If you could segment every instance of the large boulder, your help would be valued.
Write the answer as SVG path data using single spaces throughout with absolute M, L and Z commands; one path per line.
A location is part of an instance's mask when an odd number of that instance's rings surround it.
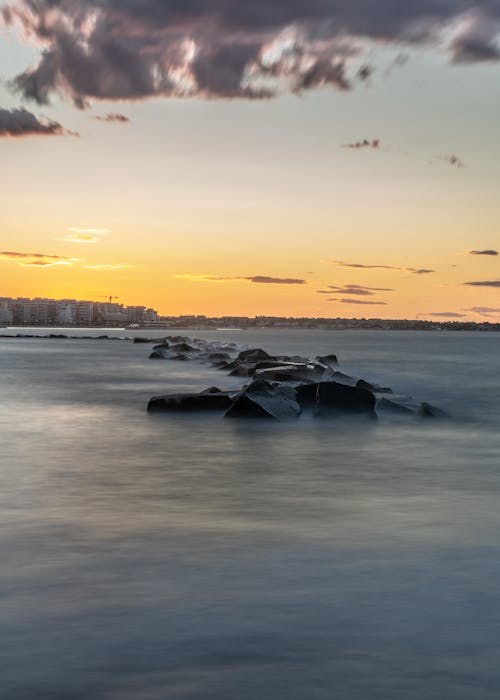
M 334 354 L 330 354 L 328 355 L 318 356 L 316 357 L 316 361 L 322 364 L 329 366 L 333 366 L 338 364 L 338 359 L 336 355 Z
M 231 406 L 226 412 L 225 417 L 236 418 L 263 418 L 281 420 L 296 418 L 300 415 L 301 409 L 295 398 L 295 392 L 293 388 L 284 386 L 274 385 L 262 379 L 257 379 L 241 391 L 235 398 Z
M 379 385 L 373 384 L 362 379 L 361 379 L 356 383 L 356 387 L 366 389 L 374 393 L 378 393 L 393 394 L 392 390 L 388 387 L 384 387 Z
M 331 412 L 364 413 L 374 413 L 376 402 L 374 394 L 366 389 L 351 386 L 333 381 L 321 382 L 317 384 L 315 401 L 316 415 L 322 415 Z
M 253 363 L 261 361 L 270 360 L 274 358 L 262 349 L 258 348 L 242 350 L 236 358 L 236 363 L 246 363 L 250 362 Z
M 223 411 L 228 409 L 231 405 L 235 396 L 235 392 L 221 391 L 215 387 L 212 387 L 199 393 L 174 394 L 152 397 L 149 402 L 147 408 L 149 412 L 165 411 L 166 412 L 188 412 L 211 411 Z

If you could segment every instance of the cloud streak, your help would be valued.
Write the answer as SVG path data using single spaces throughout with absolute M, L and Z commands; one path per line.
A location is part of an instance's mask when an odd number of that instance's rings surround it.
M 500 288 L 500 280 L 493 280 L 489 281 L 473 281 L 465 282 L 464 285 L 466 286 L 481 287 Z
M 496 256 L 498 255 L 498 251 L 490 249 L 486 249 L 488 250 L 473 250 L 469 251 L 470 256 L 471 255 L 486 256 Z
M 372 42 L 396 47 L 430 46 L 444 47 L 455 63 L 477 63 L 500 61 L 498 42 L 500 7 L 498 0 L 476 0 L 473 6 L 463 0 L 415 0 L 375 3 L 371 0 L 291 0 L 242 2 L 237 0 L 19 0 L 4 4 L 1 13 L 5 24 L 21 26 L 24 37 L 43 48 L 38 64 L 17 75 L 13 84 L 23 96 L 44 105 L 55 92 L 68 97 L 81 108 L 93 100 L 144 99 L 155 96 L 195 96 L 207 98 L 267 98 L 286 90 L 299 94 L 306 90 L 327 86 L 346 91 L 369 77 L 374 71 L 369 59 Z
M 37 136 L 51 136 L 76 135 L 75 132 L 69 132 L 57 121 L 41 119 L 25 109 L 6 109 L 0 108 L 0 138 L 19 138 Z
M 357 305 L 387 305 L 386 302 L 378 301 L 367 301 L 355 299 L 351 299 L 343 298 L 339 299 L 333 298 L 326 301 L 344 304 Z
M 223 276 L 201 275 L 175 275 L 175 279 L 181 279 L 199 282 L 223 282 L 240 281 L 258 284 L 289 285 L 303 285 L 307 284 L 307 280 L 296 278 L 281 278 L 262 275 L 248 276 Z
M 124 115 L 119 113 L 109 113 L 106 115 L 97 115 L 93 117 L 94 120 L 103 122 L 108 123 L 127 123 L 131 120 Z
M 10 251 L 0 252 L 0 260 L 15 262 L 23 266 L 36 267 L 50 267 L 58 265 L 72 265 L 73 263 L 78 261 L 79 259 L 60 256 L 37 253 L 25 253 Z
M 354 150 L 367 149 L 376 150 L 380 148 L 380 139 L 367 140 L 369 139 L 364 139 L 364 140 L 356 142 L 344 144 L 343 143 L 342 148 L 350 149 Z
M 385 265 L 374 265 L 354 263 L 349 263 L 337 260 L 332 260 L 331 262 L 339 266 L 357 269 L 379 269 L 399 271 L 409 272 L 410 273 L 420 275 L 433 273 L 435 270 L 424 268 L 418 268 L 397 266 Z
M 342 294 L 358 296 L 373 296 L 373 293 L 381 291 L 388 292 L 395 291 L 390 288 L 377 288 L 358 285 L 346 285 L 342 286 L 328 285 L 328 290 L 320 290 L 316 293 L 323 294 L 331 294 L 333 291 Z

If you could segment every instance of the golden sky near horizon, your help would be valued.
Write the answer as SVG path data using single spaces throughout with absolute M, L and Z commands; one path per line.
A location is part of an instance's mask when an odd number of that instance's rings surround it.
M 441 17 L 437 1 L 432 35 L 406 41 L 404 32 L 420 20 L 417 3 L 409 2 L 396 17 L 368 16 L 361 29 L 355 12 L 342 18 L 350 32 L 326 36 L 329 17 L 315 16 L 326 3 L 301 3 L 304 14 L 294 18 L 280 1 L 270 5 L 277 15 L 269 27 L 261 14 L 247 17 L 240 3 L 226 0 L 210 34 L 203 30 L 203 13 L 211 3 L 194 2 L 200 24 L 190 16 L 189 38 L 176 45 L 170 27 L 185 26 L 186 18 L 162 14 L 169 3 L 149 2 L 149 12 L 157 11 L 160 30 L 153 32 L 139 0 L 130 19 L 139 34 L 112 24 L 112 40 L 126 47 L 119 67 L 106 59 L 109 48 L 96 28 L 110 21 L 105 10 L 83 0 L 56 11 L 42 0 L 36 18 L 23 0 L 3 3 L 3 27 L 0 31 L 0 156 L 3 173 L 1 195 L 0 296 L 13 296 L 97 299 L 113 294 L 122 303 L 152 306 L 164 314 L 249 315 L 469 319 L 500 320 L 499 226 L 498 184 L 500 180 L 498 117 L 500 111 L 498 38 L 481 3 L 466 14 L 451 0 L 449 14 Z M 300 28 L 308 12 L 325 34 L 321 41 Z M 68 31 L 80 48 L 69 53 L 60 36 Z M 278 75 L 277 96 L 260 92 Z M 135 53 L 132 36 L 139 36 L 149 52 Z M 356 0 L 351 7 L 367 13 L 366 0 Z M 235 35 L 228 45 L 226 27 L 230 17 Z M 71 14 L 77 5 L 85 18 L 80 24 Z M 46 37 L 38 33 L 42 18 L 48 27 Z M 341 10 L 331 1 L 332 17 Z M 50 54 L 51 64 L 37 68 Z

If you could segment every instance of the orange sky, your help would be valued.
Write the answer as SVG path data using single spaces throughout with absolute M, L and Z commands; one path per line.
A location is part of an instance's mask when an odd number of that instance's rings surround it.
M 164 314 L 255 315 L 408 318 L 500 319 L 499 229 L 498 188 L 500 165 L 496 135 L 500 103 L 497 62 L 450 66 L 447 56 L 432 48 L 407 49 L 405 61 L 396 60 L 400 51 L 383 45 L 370 48 L 374 72 L 368 82 L 346 91 L 322 85 L 300 96 L 285 93 L 270 100 L 179 98 L 159 95 L 147 100 L 95 99 L 79 110 L 61 92 L 35 111 L 44 125 L 64 124 L 64 131 L 25 134 L 23 138 L 9 138 L 1 121 L 18 115 L 18 99 L 3 83 L 0 89 L 0 156 L 5 177 L 1 191 L 0 296 L 100 298 L 114 294 L 121 303 L 152 306 Z M 0 59 L 10 79 L 38 59 L 40 47 L 24 38 L 11 26 L 0 33 Z

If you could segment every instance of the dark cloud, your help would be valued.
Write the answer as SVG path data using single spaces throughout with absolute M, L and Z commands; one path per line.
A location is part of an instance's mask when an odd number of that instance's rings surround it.
M 253 283 L 264 284 L 271 284 L 294 285 L 303 285 L 307 283 L 305 279 L 285 278 L 279 278 L 264 276 L 252 276 L 254 277 L 249 277 L 241 278 Z
M 462 314 L 454 312 L 435 312 L 431 313 L 425 314 L 426 316 L 431 317 L 453 318 L 463 318 L 465 314 Z
M 126 123 L 131 120 L 123 114 L 115 113 L 109 113 L 106 115 L 99 115 L 92 117 L 96 120 L 108 123 Z
M 493 317 L 497 317 L 500 313 L 500 308 L 490 307 L 478 307 L 474 307 L 465 310 L 479 315 L 488 318 Z
M 344 298 L 338 299 L 332 299 L 334 298 L 326 300 L 329 301 L 345 304 L 358 305 L 386 305 L 386 302 L 376 301 L 366 301 L 354 299 L 348 299 Z
M 40 119 L 30 112 L 24 109 L 6 109 L 0 108 L 0 138 L 5 137 L 23 137 L 41 135 L 65 135 L 71 133 L 64 129 L 62 125 L 55 121 Z
M 380 269 L 400 271 L 408 272 L 420 275 L 425 274 L 429 274 L 434 272 L 434 270 L 425 268 L 419 268 L 405 267 L 385 265 L 370 265 L 355 263 L 349 263 L 337 260 L 333 260 L 332 262 L 337 265 L 344 267 L 352 268 L 357 269 Z
M 469 254 L 472 255 L 494 256 L 498 256 L 498 251 L 490 249 L 485 249 L 487 250 L 473 250 L 469 251 Z
M 379 149 L 380 145 L 380 139 L 367 140 L 369 139 L 364 139 L 364 140 L 351 143 L 344 144 L 342 147 L 344 148 L 357 150 L 362 149 Z
M 175 278 L 203 282 L 215 282 L 238 281 L 242 281 L 259 284 L 301 285 L 307 284 L 307 281 L 303 279 L 291 278 L 280 278 L 261 275 L 249 276 L 225 276 L 203 275 L 176 275 Z
M 340 286 L 332 285 L 328 285 L 328 289 L 316 291 L 320 294 L 331 294 L 333 291 L 342 294 L 357 296 L 373 296 L 373 292 L 383 291 L 390 292 L 395 290 L 388 288 L 376 288 L 359 285 L 346 285 Z
M 453 155 L 435 156 L 439 160 L 444 161 L 450 165 L 458 168 L 462 168 L 466 167 L 464 162 L 456 155 L 452 154 Z
M 57 265 L 70 265 L 74 262 L 77 262 L 75 258 L 64 257 L 55 255 L 51 255 L 36 253 L 25 253 L 10 251 L 0 251 L 0 260 L 14 261 L 24 266 L 45 267 L 49 267 Z
M 468 286 L 481 287 L 485 287 L 500 288 L 500 280 L 493 280 L 491 281 L 477 281 L 465 282 L 464 285 Z
M 377 4 L 371 0 L 253 0 L 249 2 L 237 0 L 13 0 L 1 9 L 5 24 L 20 24 L 28 39 L 44 47 L 38 65 L 28 68 L 15 78 L 14 84 L 24 96 L 45 104 L 54 92 L 65 94 L 82 108 L 92 99 L 114 100 L 139 99 L 154 96 L 180 96 L 265 98 L 287 89 L 296 93 L 322 86 L 346 90 L 371 76 L 373 68 L 369 61 L 369 43 L 374 41 L 400 49 L 417 45 L 447 46 L 453 62 L 500 61 L 496 42 L 500 17 L 500 0 L 478 0 L 473 4 L 467 0 L 386 0 Z

